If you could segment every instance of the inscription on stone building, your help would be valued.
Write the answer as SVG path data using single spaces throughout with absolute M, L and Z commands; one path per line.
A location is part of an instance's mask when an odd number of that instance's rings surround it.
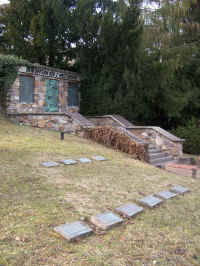
M 64 77 L 64 73 L 54 71 L 43 68 L 37 67 L 24 67 L 23 70 L 27 70 L 23 72 L 27 73 L 31 73 L 35 75 L 45 76 L 47 77 L 58 78 L 62 78 Z
M 28 73 L 35 75 L 37 75 L 52 78 L 62 79 L 66 78 L 70 80 L 77 80 L 77 74 L 69 71 L 62 72 L 58 71 L 54 71 L 53 69 L 45 68 L 46 67 L 32 66 L 34 67 L 27 66 L 23 66 L 19 68 L 19 72 Z

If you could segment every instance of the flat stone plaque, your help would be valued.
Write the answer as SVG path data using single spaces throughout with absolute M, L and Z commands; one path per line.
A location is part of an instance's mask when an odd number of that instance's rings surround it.
M 96 225 L 96 226 L 102 228 L 100 229 L 106 230 L 110 229 L 112 227 L 122 223 L 123 221 L 123 219 L 117 215 L 111 212 L 108 212 L 94 216 L 91 217 L 91 222 Z
M 108 160 L 103 156 L 93 156 L 92 159 L 99 161 L 103 161 Z
M 77 238 L 85 236 L 91 234 L 93 231 L 88 225 L 82 222 L 78 221 L 73 223 L 68 224 L 64 224 L 56 227 L 55 226 L 54 231 L 60 234 L 69 241 L 72 241 L 76 239 Z
M 54 167 L 60 165 L 58 163 L 51 161 L 47 162 L 42 163 L 43 166 L 48 167 Z
M 178 195 L 174 193 L 169 191 L 160 191 L 162 192 L 158 192 L 156 195 L 161 198 L 165 200 L 172 198 Z
M 189 189 L 179 185 L 177 186 L 175 186 L 170 189 L 171 191 L 179 194 L 183 194 L 190 191 Z
M 68 160 L 61 160 L 61 164 L 62 163 L 66 165 L 72 165 L 77 163 L 77 161 L 70 159 L 66 159 Z
M 116 211 L 123 215 L 128 217 L 129 218 L 130 218 L 143 211 L 144 210 L 143 207 L 141 207 L 137 205 L 132 203 L 128 203 L 128 204 L 123 205 L 117 208 L 116 207 Z
M 150 195 L 148 196 L 143 198 L 139 200 L 140 203 L 151 208 L 152 208 L 161 203 L 162 203 L 162 200 L 152 195 Z
M 87 158 L 81 158 L 78 160 L 82 163 L 91 163 L 91 160 Z

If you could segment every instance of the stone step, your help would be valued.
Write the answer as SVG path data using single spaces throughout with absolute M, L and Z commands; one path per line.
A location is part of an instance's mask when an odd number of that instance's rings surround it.
M 65 114 L 70 117 L 77 122 L 77 123 L 86 128 L 89 128 L 90 126 L 90 128 L 94 127 L 94 124 L 85 117 L 79 113 L 78 112 L 74 112 L 66 111 Z
M 148 145 L 148 148 L 157 148 L 156 145 L 155 145 L 151 143 Z
M 121 127 L 117 127 L 117 129 L 121 131 L 126 135 L 135 141 L 139 144 L 143 144 L 143 141 L 134 134 L 125 128 Z
M 174 162 L 175 161 L 171 160 L 166 162 L 155 164 L 153 164 L 154 166 L 165 169 L 165 165 L 170 162 Z
M 154 159 L 149 160 L 150 163 L 154 165 L 158 165 L 169 162 L 169 161 L 173 161 L 173 157 L 169 155 L 170 156 L 166 156 L 162 158 Z
M 149 154 L 149 159 L 151 160 L 156 159 L 163 158 L 169 155 L 163 152 L 160 152 L 158 153 Z
M 155 148 L 150 148 L 152 149 L 148 149 L 148 153 L 151 154 L 163 152 L 159 149 Z
M 114 114 L 110 116 L 115 120 L 117 120 L 120 124 L 122 126 L 126 128 L 135 126 L 129 121 L 127 119 L 120 115 L 116 115 Z
M 165 165 L 170 162 L 172 162 L 171 159 L 170 161 L 166 161 L 162 163 L 152 164 L 153 166 L 158 167 L 164 169 L 165 169 Z

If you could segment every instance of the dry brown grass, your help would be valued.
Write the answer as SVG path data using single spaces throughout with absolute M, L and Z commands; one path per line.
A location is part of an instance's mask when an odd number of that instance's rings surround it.
M 132 159 L 127 155 L 74 136 L 66 135 L 64 141 L 60 141 L 58 133 L 14 125 L 1 119 L 0 138 L 0 230 L 0 265 L 80 265 L 104 265 L 109 266 L 150 265 L 200 265 L 200 235 L 199 231 L 200 205 L 200 180 L 174 175 L 144 163 Z M 52 231 L 54 226 L 92 215 L 108 209 L 113 209 L 119 205 L 129 201 L 134 202 L 143 196 L 160 191 L 176 184 L 182 184 L 190 188 L 192 192 L 168 201 L 153 210 L 147 210 L 135 218 L 112 230 L 103 235 L 94 235 L 76 243 L 69 243 Z M 80 165 L 64 166 L 48 169 L 41 166 L 41 162 L 48 160 L 58 160 L 66 158 L 76 159 L 85 156 L 91 157 L 95 155 L 103 155 L 109 159 L 108 161 Z

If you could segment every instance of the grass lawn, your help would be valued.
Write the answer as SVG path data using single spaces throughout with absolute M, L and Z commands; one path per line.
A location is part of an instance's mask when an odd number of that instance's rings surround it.
M 32 265 L 36 266 L 45 265 L 90 265 L 105 266 L 152 265 L 176 265 L 181 266 L 200 265 L 200 180 L 175 175 L 156 168 L 150 165 L 132 159 L 127 155 L 71 135 L 65 135 L 65 141 L 59 141 L 59 133 L 15 125 L 0 118 L 0 256 L 0 265 Z M 170 186 L 181 184 L 191 189 L 190 193 L 175 198 L 166 202 L 159 207 L 152 210 L 145 209 L 143 213 L 104 234 L 96 234 L 77 242 L 69 243 L 53 231 L 54 226 L 69 222 L 75 221 L 83 217 L 89 218 L 90 216 L 106 210 L 111 210 L 129 201 L 134 202 L 144 196 L 164 190 Z M 52 160 L 56 161 L 67 158 L 77 159 L 84 156 L 90 157 L 96 155 L 103 155 L 110 160 L 103 162 L 93 162 L 89 164 L 80 164 L 69 166 L 61 166 L 54 168 L 45 168 L 40 164 L 45 161 Z

